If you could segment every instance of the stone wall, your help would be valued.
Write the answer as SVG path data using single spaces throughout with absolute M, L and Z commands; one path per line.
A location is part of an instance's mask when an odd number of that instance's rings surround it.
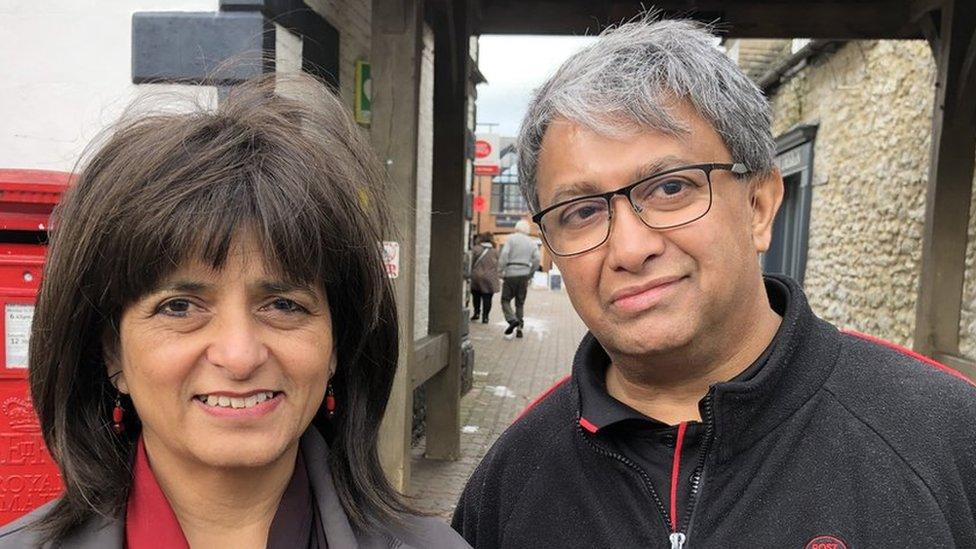
M 848 43 L 835 53 L 813 62 L 780 87 L 770 98 L 774 113 L 774 136 L 798 124 L 820 124 L 814 151 L 813 189 L 805 286 L 813 310 L 838 326 L 864 331 L 911 347 L 913 336 L 928 165 L 935 63 L 926 43 L 919 41 L 859 41 Z
M 960 325 L 960 349 L 962 356 L 976 362 L 976 192 L 974 192 L 971 203 L 966 262 L 967 267 L 962 302 L 962 313 Z M 976 191 L 976 179 L 973 187 Z

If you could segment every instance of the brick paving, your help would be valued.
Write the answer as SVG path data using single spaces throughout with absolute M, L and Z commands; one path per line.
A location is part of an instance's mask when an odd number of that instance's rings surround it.
M 492 444 L 534 398 L 570 372 L 573 354 L 586 329 L 572 307 L 564 290 L 551 290 L 531 288 L 527 298 L 525 312 L 525 335 L 523 339 L 503 340 L 502 333 L 506 326 L 499 302 L 500 294 L 496 294 L 488 324 L 471 323 L 470 335 L 475 351 L 474 384 L 472 390 L 461 400 L 461 458 L 457 461 L 436 461 L 423 458 L 423 440 L 413 449 L 412 462 L 411 502 L 419 509 L 449 519 L 466 481 Z

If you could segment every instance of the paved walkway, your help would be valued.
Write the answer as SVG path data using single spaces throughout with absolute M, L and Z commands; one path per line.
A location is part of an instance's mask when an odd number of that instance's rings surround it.
M 489 324 L 472 323 L 470 333 L 475 352 L 474 387 L 461 401 L 461 459 L 455 462 L 426 460 L 422 457 L 424 440 L 413 450 L 411 494 L 414 507 L 449 519 L 466 481 L 489 448 L 499 436 L 534 398 L 570 372 L 573 355 L 585 329 L 572 307 L 564 290 L 530 289 L 526 301 L 525 335 L 523 339 L 503 340 L 502 333 L 506 327 L 499 301 L 500 294 L 496 293 Z

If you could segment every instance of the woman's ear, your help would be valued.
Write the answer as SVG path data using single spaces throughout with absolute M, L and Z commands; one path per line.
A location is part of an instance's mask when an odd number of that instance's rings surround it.
M 333 351 L 329 366 L 329 373 L 327 381 L 331 381 L 336 372 L 337 366 L 337 352 Z
M 127 384 L 118 351 L 120 338 L 117 331 L 113 326 L 109 326 L 103 335 L 101 344 L 103 360 L 105 364 L 107 374 L 111 382 L 120 393 L 129 394 Z
M 784 193 L 784 184 L 778 168 L 773 168 L 770 174 L 758 179 L 754 179 L 750 184 L 751 224 L 751 234 L 757 253 L 762 253 L 768 250 L 771 242 L 773 222 L 783 199 Z

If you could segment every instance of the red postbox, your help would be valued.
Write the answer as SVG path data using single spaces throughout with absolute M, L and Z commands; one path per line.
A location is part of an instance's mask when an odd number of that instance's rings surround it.
M 56 468 L 44 446 L 36 416 L 31 405 L 27 383 L 28 342 L 36 297 L 42 273 L 46 248 L 46 233 L 51 212 L 62 196 L 70 180 L 70 174 L 62 172 L 0 169 L 0 330 L 5 340 L 0 346 L 0 525 L 5 524 L 58 496 L 61 490 L 61 482 Z

